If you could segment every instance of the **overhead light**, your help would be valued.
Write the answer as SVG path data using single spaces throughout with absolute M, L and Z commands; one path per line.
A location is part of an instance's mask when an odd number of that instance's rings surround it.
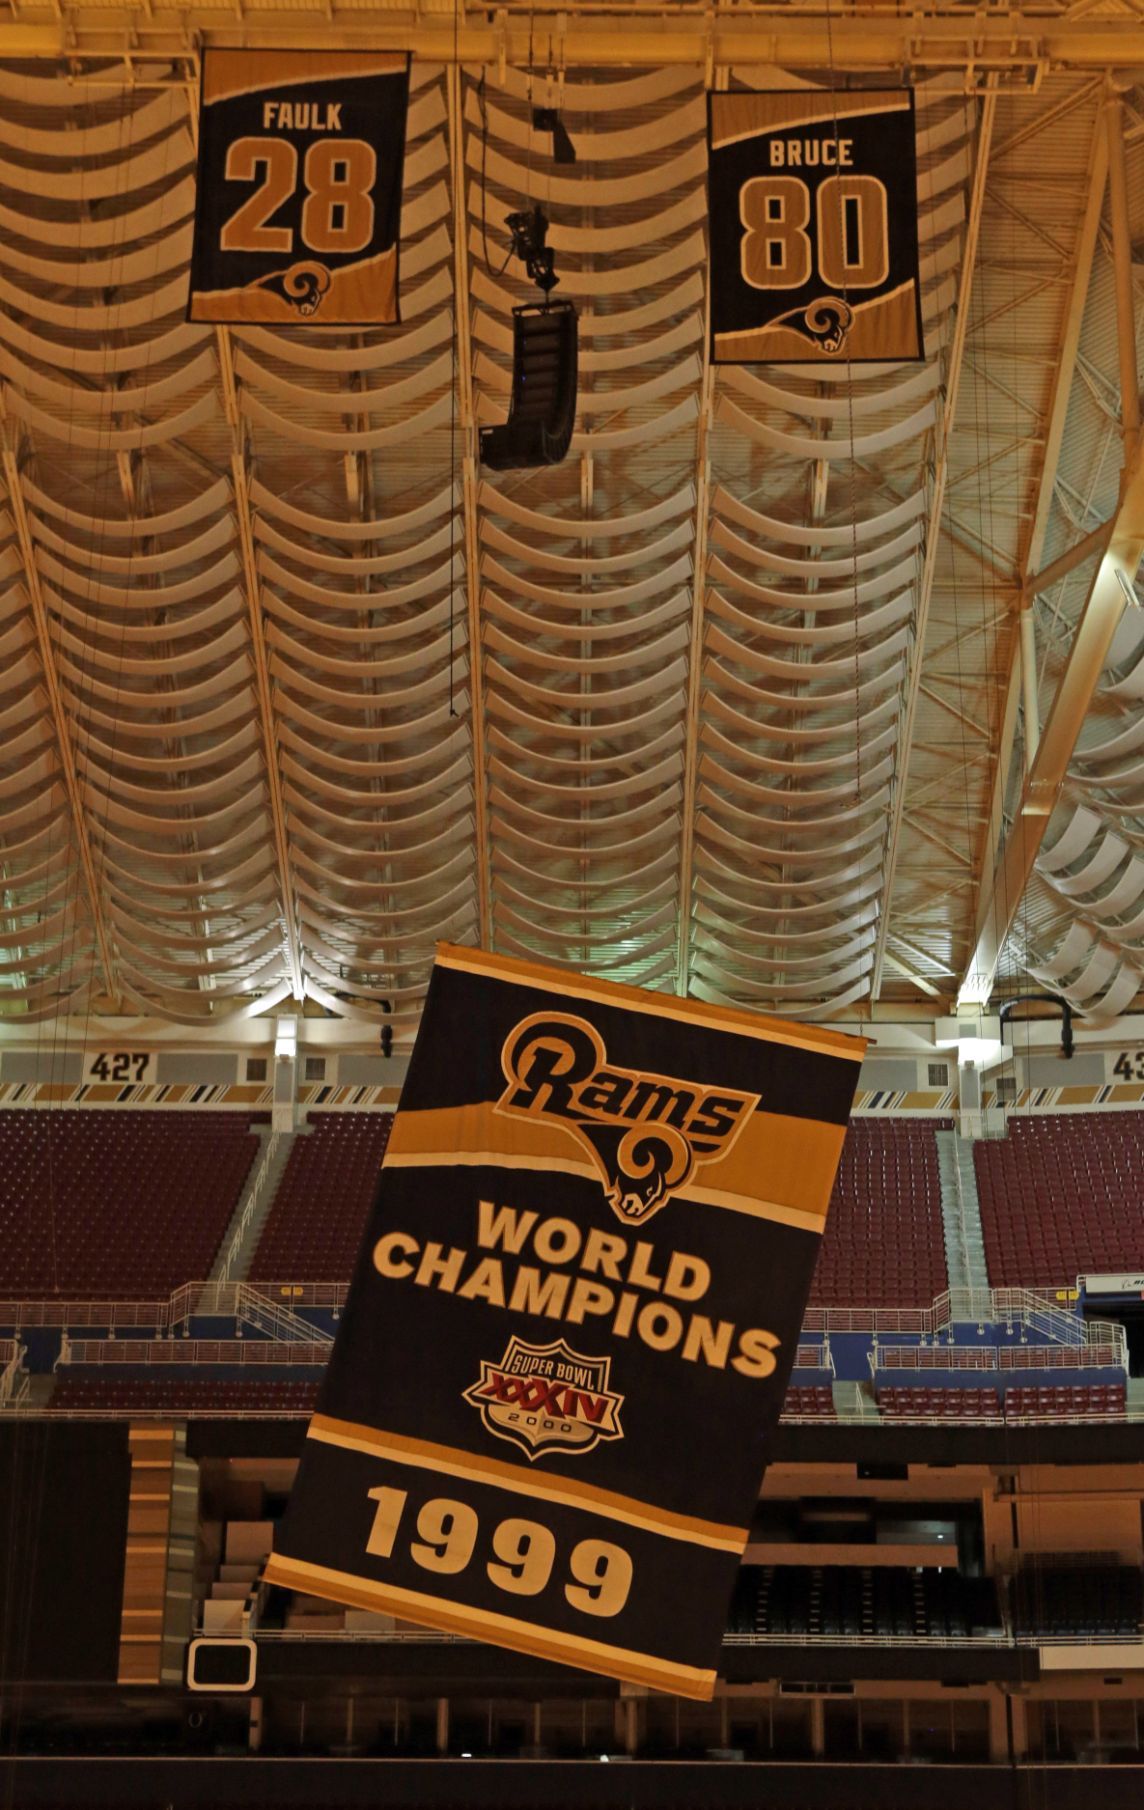
M 295 1059 L 297 1055 L 297 1017 L 278 1017 L 275 1024 L 275 1057 Z

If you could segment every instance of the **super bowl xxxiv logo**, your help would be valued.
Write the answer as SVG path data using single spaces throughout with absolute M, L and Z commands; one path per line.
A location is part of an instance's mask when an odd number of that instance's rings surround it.
M 507 1085 L 495 1109 L 507 1115 L 557 1121 L 574 1132 L 599 1172 L 609 1205 L 624 1224 L 641 1224 L 684 1187 L 699 1166 L 725 1153 L 758 1103 L 756 1095 L 681 1081 L 677 1078 L 608 1064 L 604 1041 L 594 1026 L 575 1016 L 555 1012 L 530 1015 L 512 1030 L 501 1051 Z
M 611 1358 L 588 1358 L 573 1351 L 563 1339 L 544 1347 L 529 1345 L 513 1335 L 499 1363 L 481 1362 L 481 1379 L 464 1392 L 464 1399 L 479 1409 L 486 1428 L 495 1435 L 518 1443 L 532 1460 L 552 1448 L 583 1454 L 605 1440 L 623 1438 L 619 1415 L 625 1398 L 609 1388 Z

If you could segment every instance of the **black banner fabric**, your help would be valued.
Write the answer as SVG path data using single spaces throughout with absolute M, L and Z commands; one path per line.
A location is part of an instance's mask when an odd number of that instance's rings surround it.
M 399 233 L 409 76 L 407 55 L 367 51 L 207 50 L 202 58 L 198 185 L 188 318 L 209 322 L 338 325 L 392 324 L 398 320 Z
M 912 91 L 905 89 L 836 93 L 806 90 L 709 94 L 709 184 L 712 359 L 715 364 L 780 363 L 832 364 L 917 360 L 923 357 L 918 240 L 915 118 Z
M 462 949 L 441 947 L 382 1171 L 378 1194 L 287 1513 L 266 1580 L 687 1696 L 711 1697 L 727 1607 L 791 1367 L 865 1041 Z

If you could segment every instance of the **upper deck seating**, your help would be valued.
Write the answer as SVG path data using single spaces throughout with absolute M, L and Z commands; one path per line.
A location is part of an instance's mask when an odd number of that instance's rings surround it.
M 296 1139 L 251 1264 L 250 1279 L 264 1282 L 347 1281 L 351 1274 L 376 1189 L 378 1172 L 392 1126 L 392 1115 L 372 1113 L 325 1113 L 310 1115 L 310 1130 Z
M 99 1367 L 65 1366 L 60 1370 L 50 1403 L 53 1410 L 123 1414 L 147 1411 L 196 1416 L 272 1413 L 288 1417 L 311 1415 L 318 1391 L 318 1380 L 282 1380 L 253 1375 L 238 1378 L 182 1376 L 162 1373 L 145 1376 L 129 1376 Z
M 937 1146 L 934 1133 L 942 1121 L 852 1119 L 849 1126 L 810 1297 L 812 1304 L 883 1306 L 926 1306 L 949 1285 L 944 1248 Z
M 1009 1116 L 1007 1138 L 976 1142 L 974 1156 L 989 1279 L 993 1286 L 1056 1288 L 1073 1285 L 1078 1275 L 1087 1272 L 1134 1272 L 1144 1266 L 1144 1112 L 1106 1112 Z
M 52 1109 L 0 1111 L 0 1294 L 25 1298 L 118 1299 L 165 1297 L 185 1282 L 206 1278 L 248 1178 L 260 1143 L 247 1114 L 225 1112 L 87 1111 Z

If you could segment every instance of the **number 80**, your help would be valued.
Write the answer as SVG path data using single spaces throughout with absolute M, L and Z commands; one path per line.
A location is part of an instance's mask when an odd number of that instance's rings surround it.
M 888 207 L 885 185 L 874 176 L 845 174 L 825 178 L 818 186 L 815 204 L 819 277 L 829 287 L 841 290 L 878 287 L 887 278 L 889 267 Z M 814 247 L 807 229 L 812 204 L 807 183 L 796 176 L 770 174 L 749 179 L 740 189 L 740 220 L 746 229 L 739 248 L 743 280 L 752 287 L 767 290 L 800 289 L 811 277 L 814 266 Z

